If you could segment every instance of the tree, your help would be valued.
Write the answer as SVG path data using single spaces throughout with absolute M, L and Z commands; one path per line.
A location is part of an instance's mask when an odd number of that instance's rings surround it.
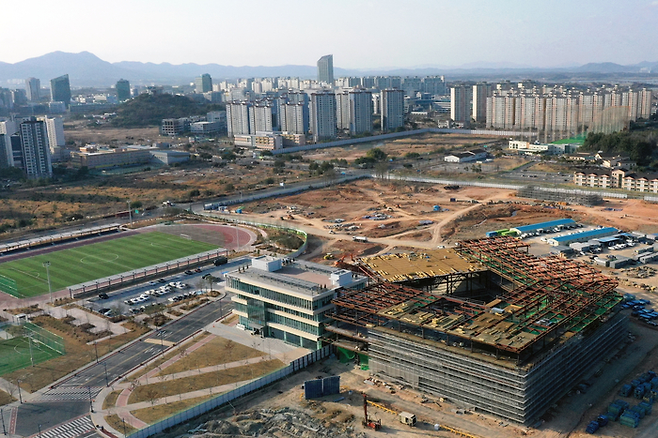
M 374 148 L 369 150 L 366 154 L 366 157 L 374 159 L 376 161 L 382 161 L 386 159 L 387 155 L 384 151 L 379 148 Z
M 389 167 L 387 162 L 380 162 L 375 165 L 375 173 L 378 178 L 383 179 L 384 177 L 388 172 Z

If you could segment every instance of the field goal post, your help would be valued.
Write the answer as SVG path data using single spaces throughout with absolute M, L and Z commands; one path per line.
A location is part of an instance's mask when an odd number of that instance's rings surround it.
M 16 296 L 18 295 L 18 289 L 16 281 L 14 279 L 1 275 L 0 276 L 0 290 L 9 294 Z

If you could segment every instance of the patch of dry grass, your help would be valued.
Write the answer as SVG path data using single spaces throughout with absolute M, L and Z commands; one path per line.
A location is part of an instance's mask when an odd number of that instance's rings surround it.
M 12 402 L 17 399 L 14 398 L 8 393 L 2 390 L 0 390 L 0 406 L 2 406 L 8 404 Z
M 252 364 L 185 377 L 171 381 L 161 382 L 139 386 L 134 390 L 129 399 L 129 404 L 137 403 L 143 401 L 151 401 L 161 398 L 208 388 L 244 381 L 259 377 L 275 371 L 286 365 L 279 360 L 275 359 Z
M 138 430 L 126 422 L 125 422 L 115 414 L 109 416 L 105 416 L 105 419 L 108 424 L 117 431 L 126 435 L 126 436 Z
M 208 399 L 216 395 L 209 395 L 200 397 L 192 398 L 180 401 L 173 402 L 136 410 L 131 412 L 136 417 L 148 424 L 152 424 L 158 421 L 168 417 L 174 414 L 199 404 Z
M 217 365 L 255 357 L 259 357 L 264 355 L 262 352 L 220 337 L 217 337 L 198 349 L 188 354 L 161 371 L 158 375 L 167 375 L 185 371 Z
M 105 398 L 103 402 L 102 409 L 107 409 L 116 405 L 116 400 L 117 402 L 118 397 L 123 390 L 115 390 L 108 394 Z

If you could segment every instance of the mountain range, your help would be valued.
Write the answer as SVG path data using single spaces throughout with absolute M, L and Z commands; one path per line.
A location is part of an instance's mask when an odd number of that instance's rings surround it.
M 316 78 L 316 67 L 303 65 L 263 66 L 230 66 L 215 64 L 206 64 L 202 65 L 191 63 L 176 65 L 165 63 L 158 64 L 126 61 L 113 63 L 107 62 L 88 52 L 69 53 L 57 51 L 12 64 L 0 62 L 0 85 L 12 87 L 22 86 L 24 79 L 30 77 L 39 78 L 44 86 L 53 78 L 68 73 L 72 88 L 90 86 L 99 87 L 112 85 L 120 78 L 128 79 L 132 84 L 187 84 L 203 73 L 209 73 L 215 80 L 230 79 L 242 77 L 285 77 Z M 562 68 L 537 68 L 498 63 L 493 64 L 479 63 L 472 63 L 459 68 L 452 67 L 424 66 L 417 68 L 400 68 L 357 70 L 334 68 L 334 76 L 400 75 L 404 76 L 447 75 L 452 80 L 461 78 L 468 79 L 492 79 L 505 78 L 513 80 L 517 78 L 588 77 L 599 79 L 603 76 L 615 75 L 654 76 L 650 72 L 658 72 L 658 62 L 643 62 L 632 66 L 609 63 L 591 63 L 576 67 Z

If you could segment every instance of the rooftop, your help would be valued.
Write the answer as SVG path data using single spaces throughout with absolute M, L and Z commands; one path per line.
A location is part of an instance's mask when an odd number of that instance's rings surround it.
M 580 233 L 569 234 L 561 236 L 557 236 L 550 239 L 556 242 L 567 242 L 575 239 L 588 238 L 593 238 L 599 236 L 605 236 L 613 234 L 616 234 L 620 231 L 615 228 L 611 227 L 605 227 L 607 228 L 602 228 L 579 232 Z
M 566 219 L 561 219 L 539 223 L 516 227 L 512 228 L 520 233 L 523 233 L 540 229 L 548 229 L 553 228 L 557 226 L 571 225 L 575 225 L 576 223 L 573 219 L 565 218 Z
M 437 249 L 423 252 L 390 254 L 360 258 L 359 263 L 385 281 L 394 282 L 417 280 L 441 276 L 453 273 L 479 271 L 485 270 L 482 266 L 466 259 L 460 255 L 453 249 Z

